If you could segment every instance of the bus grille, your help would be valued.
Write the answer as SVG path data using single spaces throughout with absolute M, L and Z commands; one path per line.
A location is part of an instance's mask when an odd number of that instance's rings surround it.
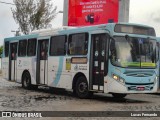
M 137 90 L 137 86 L 130 86 L 129 88 L 128 86 L 128 91 L 140 91 L 138 90 Z M 145 86 L 143 91 L 146 90 L 152 90 L 154 88 L 150 86 Z
M 153 85 L 155 83 L 151 82 L 153 83 L 127 83 L 126 81 L 126 85 Z
M 151 76 L 156 72 L 152 71 L 127 71 L 123 73 L 127 75 L 126 76 L 140 77 L 147 77 Z

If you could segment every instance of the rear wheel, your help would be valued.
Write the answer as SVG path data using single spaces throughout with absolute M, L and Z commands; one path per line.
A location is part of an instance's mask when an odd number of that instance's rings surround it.
M 31 89 L 31 78 L 29 72 L 25 72 L 22 77 L 22 87 L 26 89 Z
M 38 85 L 31 85 L 31 89 L 33 90 L 37 90 L 38 89 Z
M 127 96 L 127 94 L 114 93 L 112 93 L 112 96 L 116 98 L 123 98 Z
M 75 90 L 74 93 L 76 93 L 76 94 L 79 98 L 83 98 L 81 99 L 87 98 L 91 96 L 91 92 L 89 92 L 88 88 L 88 84 L 86 78 L 83 76 L 79 76 L 81 77 L 78 77 L 76 84 Z

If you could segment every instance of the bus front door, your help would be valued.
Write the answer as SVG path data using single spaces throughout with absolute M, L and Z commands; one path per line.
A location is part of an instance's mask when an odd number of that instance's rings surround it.
M 16 80 L 17 74 L 17 44 L 19 43 L 15 42 L 14 43 L 10 43 L 10 48 L 9 61 L 9 80 Z
M 37 60 L 37 67 L 36 78 L 37 84 L 47 84 L 48 80 L 48 41 L 50 40 L 46 39 L 42 39 L 44 40 L 39 40 L 38 45 Z
M 92 34 L 91 39 L 92 43 L 91 41 L 91 51 L 90 68 L 90 90 L 103 91 L 104 91 L 104 78 L 107 74 L 108 70 L 108 61 L 107 63 L 108 57 L 108 42 L 109 44 L 108 35 L 105 33 L 101 34 Z

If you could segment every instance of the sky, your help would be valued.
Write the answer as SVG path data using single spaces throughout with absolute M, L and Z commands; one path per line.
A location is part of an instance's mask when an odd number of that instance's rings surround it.
M 160 4 L 159 2 L 160 0 L 130 0 L 130 5 L 129 18 L 129 22 L 134 23 L 138 23 L 148 25 L 154 27 L 156 31 L 157 36 L 159 36 L 160 38 Z M 15 6 L 11 5 L 0 3 L 0 45 L 4 44 L 3 43 L 3 39 L 6 37 L 10 37 L 14 36 L 15 33 L 10 31 L 16 30 L 18 29 L 18 25 L 15 22 L 12 16 L 11 8 L 15 8 L 13 7 Z M 52 19 L 51 25 L 52 23 L 52 27 L 57 27 L 62 26 L 63 18 L 63 13 L 59 13 L 53 21 Z M 57 12 L 59 11 L 63 11 L 63 1 L 65 0 L 52 0 L 54 5 L 57 6 Z M 13 0 L 0 0 L 0 2 L 4 2 L 13 3 Z

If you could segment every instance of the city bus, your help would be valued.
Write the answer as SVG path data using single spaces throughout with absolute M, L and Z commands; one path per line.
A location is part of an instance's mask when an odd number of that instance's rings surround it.
M 111 94 L 116 98 L 124 98 L 127 94 L 138 93 L 152 93 L 157 92 L 159 79 L 158 68 L 159 61 L 158 48 L 155 31 L 153 27 L 138 24 L 128 23 L 109 23 L 99 25 L 84 27 L 64 27 L 56 29 L 50 29 L 34 31 L 28 35 L 6 38 L 4 40 L 4 48 L 2 62 L 3 78 L 12 81 L 22 84 L 22 87 L 28 89 L 37 88 L 37 86 L 47 86 L 51 88 L 62 88 L 68 90 L 73 90 L 73 93 L 80 98 L 87 98 L 94 93 L 107 93 Z
M 157 37 L 157 43 L 159 47 L 159 57 L 160 55 L 160 37 Z M 160 73 L 160 63 L 158 69 L 159 67 L 159 75 Z M 160 89 L 160 82 L 159 83 L 159 89 Z M 159 80 L 160 81 L 160 77 Z M 159 91 L 159 90 L 158 90 L 158 91 Z

